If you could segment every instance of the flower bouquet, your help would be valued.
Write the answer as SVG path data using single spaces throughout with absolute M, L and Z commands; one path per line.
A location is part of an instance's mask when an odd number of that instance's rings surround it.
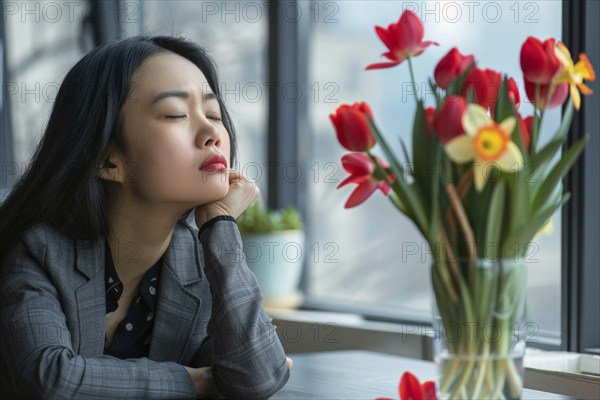
M 531 36 L 521 45 L 520 60 L 527 97 L 534 107 L 533 115 L 524 117 L 519 113 L 521 97 L 515 80 L 492 69 L 479 67 L 473 55 L 464 56 L 454 47 L 439 62 L 429 83 L 436 102 L 428 106 L 419 98 L 413 72 L 413 60 L 435 42 L 423 41 L 424 29 L 415 13 L 406 10 L 398 21 L 385 28 L 376 26 L 376 33 L 388 50 L 383 54 L 389 61 L 368 65 L 367 70 L 407 65 L 415 94 L 416 109 L 412 129 L 412 153 L 402 141 L 402 156 L 394 154 L 380 132 L 370 107 L 365 102 L 341 105 L 330 117 L 341 145 L 352 152 L 341 157 L 342 167 L 351 174 L 337 188 L 353 183 L 358 184 L 345 204 L 346 209 L 359 205 L 378 189 L 388 197 L 395 208 L 412 220 L 428 243 L 433 256 L 431 275 L 435 297 L 434 328 L 437 333 L 435 359 L 439 371 L 438 390 L 441 398 L 519 398 L 522 388 L 524 341 L 521 335 L 526 299 L 526 272 L 524 261 L 528 245 L 536 235 L 548 228 L 553 214 L 569 200 L 569 193 L 563 193 L 561 181 L 585 148 L 587 135 L 564 149 L 574 110 L 580 108 L 580 94 L 592 93 L 583 80 L 595 80 L 594 70 L 584 53 L 575 64 L 565 44 L 552 38 L 543 41 Z M 569 94 L 571 99 L 565 107 L 561 122 L 547 143 L 540 143 L 540 132 L 545 110 L 563 105 Z M 383 158 L 372 153 L 377 143 L 381 147 Z M 562 147 L 562 156 L 555 157 Z

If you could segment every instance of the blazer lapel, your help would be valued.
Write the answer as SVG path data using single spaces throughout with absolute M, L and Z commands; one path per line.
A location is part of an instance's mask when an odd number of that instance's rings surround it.
M 171 241 L 163 258 L 152 339 L 148 358 L 158 361 L 170 361 L 181 362 L 186 353 L 186 348 L 199 315 L 202 301 L 194 289 L 203 279 L 200 269 L 201 267 L 198 241 L 194 236 L 194 231 L 185 226 L 178 223 L 175 227 Z
M 104 263 L 104 236 L 99 240 L 76 240 L 76 268 L 89 280 L 75 290 L 79 328 L 78 335 L 73 335 L 73 346 L 77 353 L 83 356 L 97 356 L 103 354 L 105 333 L 105 305 L 104 276 L 102 267 Z

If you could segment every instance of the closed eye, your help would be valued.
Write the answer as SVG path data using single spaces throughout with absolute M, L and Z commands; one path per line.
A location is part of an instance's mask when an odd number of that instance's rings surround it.
M 180 118 L 184 118 L 187 116 L 185 115 L 172 115 L 164 117 L 166 118 L 175 119 Z M 206 118 L 211 119 L 218 121 L 222 121 L 222 118 L 218 116 L 209 116 Z

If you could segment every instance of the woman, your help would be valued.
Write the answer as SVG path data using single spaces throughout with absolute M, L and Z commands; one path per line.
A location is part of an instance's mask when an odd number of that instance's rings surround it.
M 244 262 L 241 239 L 235 220 L 260 194 L 254 181 L 229 167 L 235 162 L 235 133 L 220 94 L 215 65 L 199 46 L 180 38 L 138 36 L 98 47 L 81 59 L 68 73 L 61 85 L 45 132 L 28 168 L 0 209 L 0 342 L 1 394 L 9 398 L 184 398 L 224 396 L 228 398 L 267 398 L 282 388 L 289 378 L 291 364 L 261 303 L 262 296 L 255 278 Z M 199 230 L 186 222 L 192 215 Z

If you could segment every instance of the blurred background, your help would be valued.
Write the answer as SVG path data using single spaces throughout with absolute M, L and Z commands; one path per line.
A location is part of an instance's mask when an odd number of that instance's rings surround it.
M 439 59 L 456 45 L 463 54 L 474 54 L 480 66 L 499 70 L 515 78 L 521 91 L 521 114 L 530 115 L 533 108 L 526 98 L 519 63 L 520 46 L 528 36 L 562 38 L 575 56 L 584 49 L 598 71 L 599 36 L 594 2 L 542 1 L 479 2 L 433 1 L 218 1 L 107 1 L 2 1 L 0 54 L 2 58 L 1 166 L 0 198 L 6 195 L 29 161 L 45 127 L 58 88 L 67 71 L 90 49 L 108 41 L 144 33 L 186 36 L 206 48 L 218 64 L 221 88 L 238 132 L 239 156 L 237 168 L 256 180 L 267 204 L 277 209 L 292 204 L 300 209 L 305 222 L 307 239 L 301 287 L 304 295 L 303 309 L 357 314 L 369 320 L 424 323 L 430 319 L 431 301 L 429 270 L 432 260 L 427 247 L 411 221 L 394 210 L 387 199 L 378 191 L 362 206 L 347 210 L 343 206 L 354 187 L 335 188 L 346 176 L 339 159 L 345 153 L 338 144 L 329 117 L 340 104 L 364 100 L 370 104 L 383 133 L 400 153 L 399 137 L 410 147 L 414 100 L 408 93 L 408 66 L 365 72 L 366 65 L 379 61 L 385 49 L 373 30 L 376 24 L 387 28 L 406 8 L 416 12 L 425 25 L 425 39 L 440 42 L 415 60 L 417 80 L 426 102 L 433 103 L 433 94 L 426 91 L 426 83 Z M 598 288 L 599 164 L 598 81 L 589 83 L 597 95 L 586 98 L 574 124 L 575 136 L 587 131 L 593 135 L 585 156 L 575 169 L 577 185 L 569 206 L 554 216 L 554 231 L 532 243 L 528 256 L 528 319 L 538 327 L 536 347 L 577 351 L 598 351 Z M 553 132 L 560 120 L 561 109 L 548 111 L 542 130 L 542 140 Z

